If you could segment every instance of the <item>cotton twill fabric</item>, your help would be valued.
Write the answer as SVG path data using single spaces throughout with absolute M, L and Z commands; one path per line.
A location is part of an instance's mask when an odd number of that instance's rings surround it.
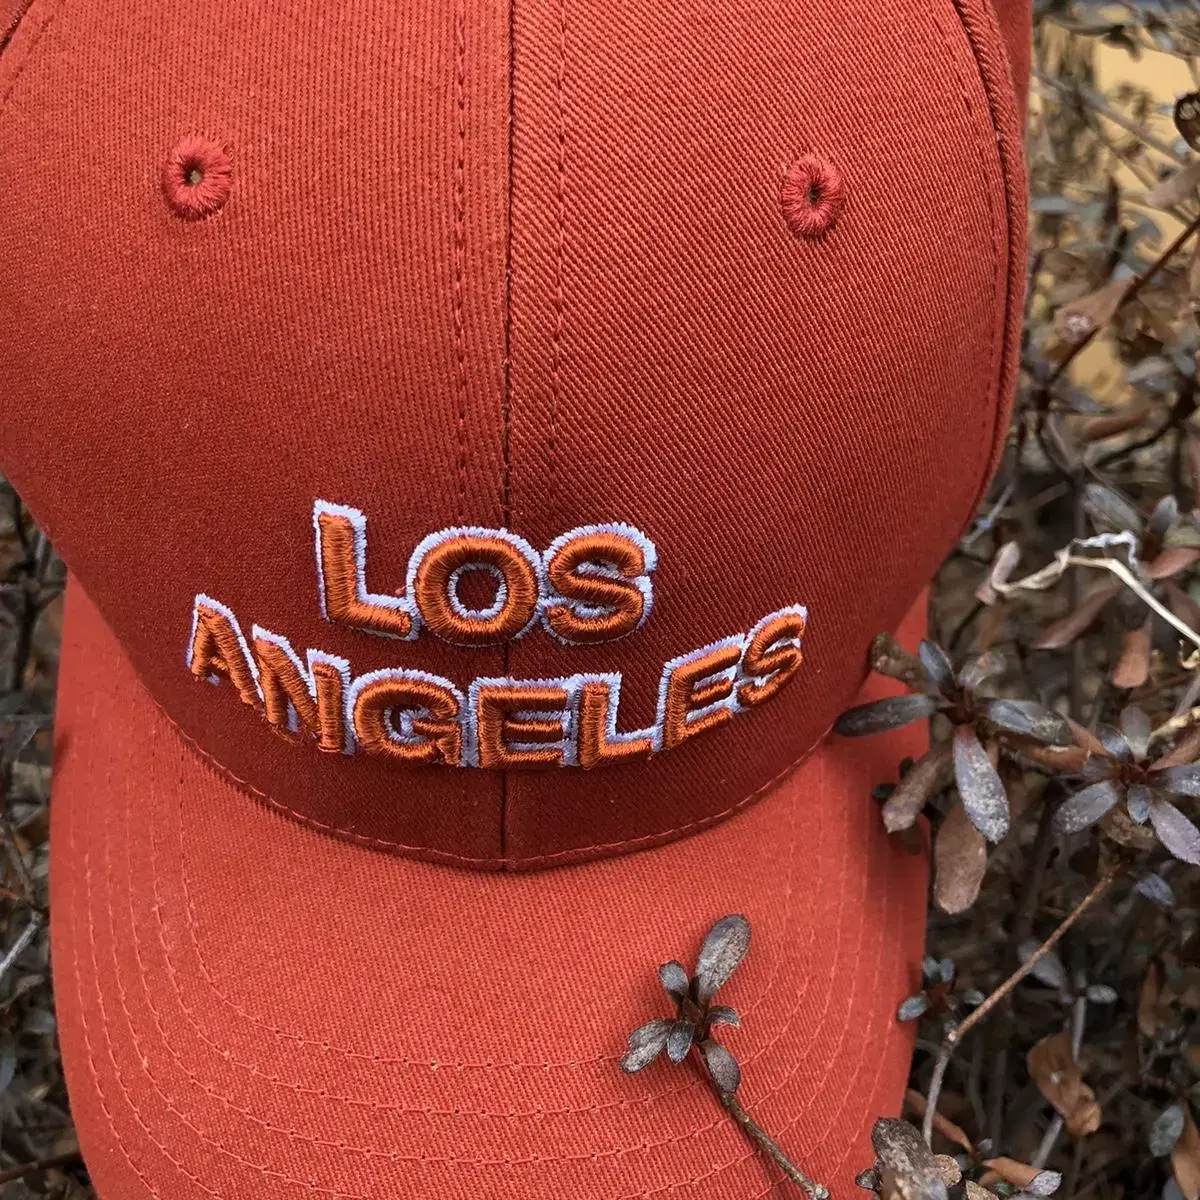
M 721 1034 L 744 1068 L 743 1101 L 781 1142 L 838 1193 L 869 1159 L 867 1132 L 878 1113 L 895 1111 L 908 1065 L 910 1038 L 894 1018 L 895 1004 L 916 982 L 923 926 L 925 866 L 883 836 L 871 786 L 893 775 L 901 752 L 920 752 L 921 729 L 869 744 L 830 742 L 751 809 L 702 834 L 642 853 L 539 872 L 474 872 L 377 853 L 307 829 L 245 795 L 189 747 L 149 697 L 92 604 L 73 580 L 68 595 L 57 724 L 52 837 L 53 965 L 64 1059 L 83 1151 L 102 1200 L 441 1197 L 620 1200 L 654 1196 L 741 1200 L 770 1195 L 781 1178 L 749 1145 L 690 1067 L 659 1063 L 631 1078 L 616 1067 L 629 1029 L 668 1010 L 655 967 L 672 956 L 692 960 L 706 926 L 725 912 L 744 911 L 754 926 L 751 952 L 720 997 L 740 1010 L 744 1027 Z

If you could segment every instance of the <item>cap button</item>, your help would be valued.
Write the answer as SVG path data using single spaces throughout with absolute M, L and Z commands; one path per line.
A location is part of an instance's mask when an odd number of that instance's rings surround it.
M 232 166 L 226 149 L 214 140 L 201 134 L 191 133 L 184 136 L 171 150 L 163 167 L 162 184 L 165 199 L 175 215 L 187 220 L 196 220 L 208 217 L 219 211 L 227 200 L 231 186 Z
M 838 167 L 828 160 L 808 153 L 794 161 L 787 169 L 781 191 L 781 203 L 787 227 L 795 236 L 810 240 L 822 237 L 834 226 L 844 206 L 846 198 L 844 179 Z

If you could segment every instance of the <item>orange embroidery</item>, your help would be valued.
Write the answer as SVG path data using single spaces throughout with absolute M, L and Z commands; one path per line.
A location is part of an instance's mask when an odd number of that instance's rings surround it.
M 750 635 L 743 657 L 740 673 L 749 679 L 738 687 L 737 697 L 740 705 L 751 707 L 760 704 L 774 696 L 797 672 L 804 660 L 800 641 L 806 629 L 806 614 L 802 607 L 778 612 L 761 622 Z
M 320 751 L 341 753 L 345 745 L 344 713 L 345 697 L 345 678 L 332 662 L 315 659 L 310 666 L 312 688 L 293 657 L 274 637 L 262 636 L 266 632 L 254 629 L 253 648 L 263 697 L 265 718 L 276 731 L 290 740 L 301 741 L 305 732 L 315 737 Z M 300 728 L 292 728 L 292 715 Z
M 203 595 L 198 595 L 194 600 L 193 625 L 187 660 L 190 671 L 197 679 L 206 680 L 217 674 L 225 675 L 233 684 L 243 702 L 256 708 L 262 706 L 254 669 L 236 619 L 226 607 Z
M 368 594 L 365 583 L 365 517 L 356 511 L 316 502 L 313 515 L 317 539 L 317 555 L 322 613 L 329 620 L 344 623 L 375 634 L 405 639 L 414 637 L 414 623 L 406 597 Z
M 408 763 L 441 763 L 454 766 L 460 763 L 462 744 L 460 723 L 461 707 L 458 695 L 446 681 L 414 671 L 382 670 L 359 677 L 352 690 L 353 725 L 358 741 L 367 752 L 383 755 Z
M 543 613 L 547 627 L 565 642 L 591 644 L 620 638 L 634 631 L 642 621 L 646 611 L 647 555 L 631 536 L 610 530 L 571 533 L 547 554 L 547 575 L 550 584 L 561 597 L 574 603 L 548 605 Z M 614 568 L 619 574 L 601 573 L 602 567 Z
M 566 716 L 569 704 L 569 694 L 565 688 L 532 681 L 526 685 L 504 680 L 482 680 L 473 685 L 472 698 L 477 744 L 478 767 L 493 768 L 563 765 Z M 557 720 L 528 715 L 542 712 L 556 714 Z M 558 743 L 542 747 L 535 744 L 542 742 Z
M 516 544 L 495 532 L 480 531 L 433 538 L 423 549 L 411 577 L 411 592 L 422 619 L 432 632 L 454 645 L 471 646 L 493 645 L 522 635 L 536 616 L 540 594 L 537 566 Z M 487 569 L 496 576 L 498 587 L 494 603 L 487 609 L 464 608 L 457 594 L 458 579 L 464 570 Z
M 669 665 L 664 681 L 662 711 L 660 718 L 662 748 L 674 748 L 690 737 L 728 721 L 733 714 L 729 706 L 711 707 L 730 697 L 734 689 L 730 671 L 739 663 L 742 650 L 738 640 L 718 644 L 701 652 L 680 659 Z
M 593 680 L 583 683 L 578 693 L 577 752 L 578 764 L 586 769 L 650 756 L 653 747 L 651 736 L 647 734 L 622 739 L 615 737 L 615 712 L 610 713 L 610 704 L 615 706 L 608 682 Z

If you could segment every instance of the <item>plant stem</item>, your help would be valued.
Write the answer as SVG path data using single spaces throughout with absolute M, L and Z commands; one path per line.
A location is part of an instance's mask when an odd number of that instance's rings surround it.
M 790 1180 L 805 1191 L 811 1200 L 828 1200 L 829 1192 L 827 1188 L 811 1179 L 793 1163 L 775 1142 L 754 1120 L 738 1100 L 735 1093 L 723 1093 L 713 1085 L 723 1106 L 744 1131 Z
M 959 1024 L 946 1031 L 934 1069 L 928 1093 L 922 1131 L 926 1143 L 931 1146 L 934 1120 L 938 1100 L 947 1069 L 954 1050 L 963 1037 L 990 1012 L 1028 975 L 1086 910 L 1105 893 L 1123 869 L 1118 868 L 1101 877 L 1088 893 L 1022 966 L 1014 972 Z
M 1118 311 L 1130 302 L 1142 289 L 1165 265 L 1174 255 L 1200 228 L 1200 216 L 1187 224 L 1179 235 L 1145 271 L 1138 275 L 1122 297 L 1118 307 Z M 1093 339 L 1103 326 L 1096 325 L 1080 340 L 1072 345 L 1071 349 L 1059 362 L 1047 382 L 1047 386 L 1052 386 L 1063 374 L 1076 357 Z
M 30 1162 L 0 1171 L 0 1183 L 6 1183 L 18 1180 L 31 1173 L 52 1168 L 70 1165 L 79 1160 L 80 1156 L 79 1151 L 75 1150 Z

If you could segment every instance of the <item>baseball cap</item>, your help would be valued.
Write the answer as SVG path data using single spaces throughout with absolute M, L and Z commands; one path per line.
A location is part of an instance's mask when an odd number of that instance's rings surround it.
M 786 1186 L 689 1065 L 618 1069 L 630 1030 L 669 1011 L 655 968 L 694 952 L 717 917 L 745 914 L 751 950 L 721 995 L 742 1017 L 722 1038 L 742 1066 L 742 1102 L 798 1162 L 837 1193 L 867 1161 L 870 1123 L 899 1102 L 911 1047 L 893 1012 L 919 971 L 925 862 L 885 839 L 871 792 L 921 740 L 912 728 L 865 748 L 826 737 L 839 711 L 892 685 L 864 679 L 871 637 L 891 628 L 912 646 L 923 630 L 923 588 L 980 499 L 1004 438 L 1022 295 L 1024 202 L 1018 107 L 1006 39 L 1021 43 L 1021 9 L 973 0 L 898 0 L 885 20 L 861 2 L 469 0 L 312 5 L 23 0 L 0 58 L 2 467 L 69 564 L 57 717 L 51 841 L 52 957 L 62 1052 L 82 1149 L 101 1198 L 765 1197 Z

